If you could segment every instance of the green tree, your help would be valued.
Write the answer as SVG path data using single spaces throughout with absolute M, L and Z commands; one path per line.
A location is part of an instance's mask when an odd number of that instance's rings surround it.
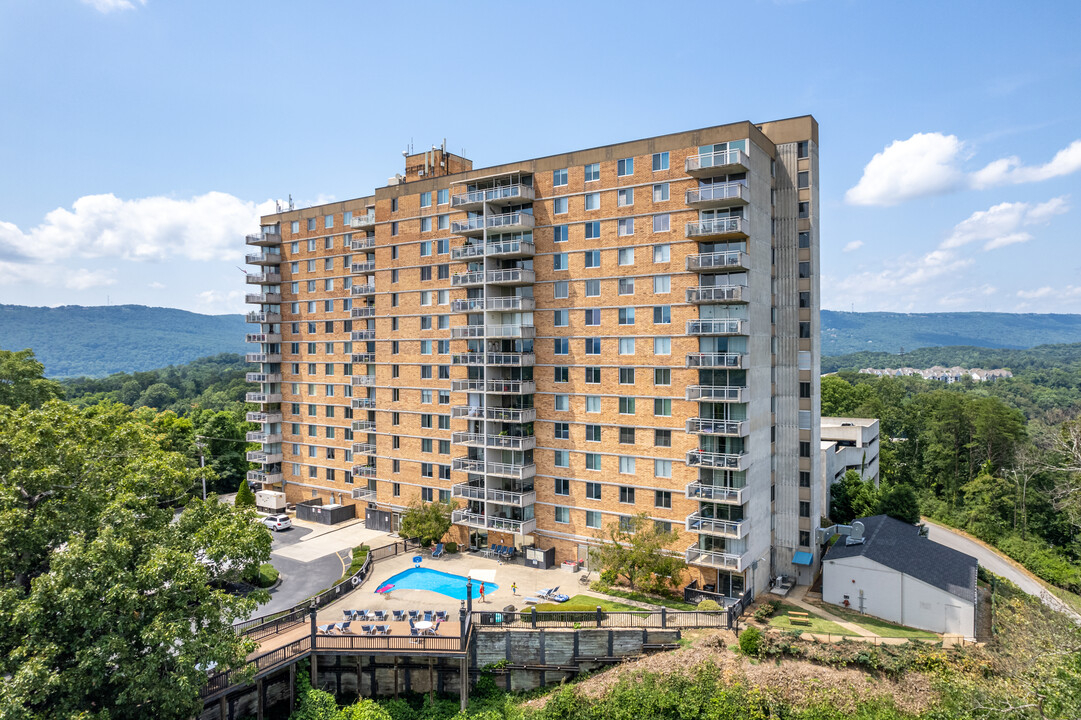
M 44 378 L 44 365 L 36 359 L 32 350 L 26 349 L 19 351 L 0 350 L 0 406 L 17 407 L 24 404 L 37 408 L 47 401 L 64 396 L 62 386 L 58 382 Z
M 241 666 L 257 644 L 234 633 L 232 622 L 248 616 L 265 593 L 240 598 L 220 588 L 269 559 L 270 535 L 249 510 L 236 510 L 215 500 L 192 500 L 177 517 L 173 508 L 195 484 L 197 472 L 182 454 L 161 449 L 153 432 L 122 405 L 102 405 L 84 410 L 53 400 L 40 408 L 0 409 L 0 628 L 0 676 L 0 717 L 189 718 L 198 714 L 202 706 L 199 696 L 209 666 L 223 670 Z
M 829 515 L 831 520 L 836 523 L 847 524 L 857 518 L 876 514 L 878 506 L 878 491 L 872 483 L 863 481 L 859 473 L 854 470 L 848 470 L 842 478 L 830 487 L 830 506 Z
M 250 487 L 246 479 L 241 481 L 235 499 L 235 507 L 249 507 L 254 508 L 256 504 L 255 496 Z
M 245 453 L 247 445 L 244 438 L 247 425 L 242 416 L 228 411 L 213 411 L 205 410 L 192 413 L 195 434 L 203 438 L 206 464 L 217 474 L 218 480 L 213 487 L 214 491 L 225 492 L 236 487 L 240 479 L 245 479 L 249 465 Z
M 457 504 L 450 502 L 438 502 L 422 503 L 417 499 L 403 515 L 400 522 L 399 533 L 402 537 L 419 539 L 423 543 L 439 542 L 450 529 L 452 522 L 452 513 Z
M 920 519 L 920 508 L 918 499 L 912 488 L 904 485 L 892 485 L 880 491 L 877 500 L 876 514 L 884 514 L 910 524 L 917 524 Z
M 666 531 L 643 512 L 628 519 L 626 529 L 619 523 L 612 523 L 607 528 L 607 536 L 599 536 L 604 542 L 594 551 L 605 571 L 624 577 L 632 590 L 642 585 L 657 589 L 678 584 L 680 576 L 686 565 L 681 556 L 667 554 L 668 548 L 678 540 L 678 534 L 671 530 Z
M 146 388 L 141 394 L 139 398 L 136 402 L 136 406 L 145 406 L 154 408 L 160 410 L 164 409 L 177 400 L 178 395 L 176 390 L 165 383 L 155 383 Z

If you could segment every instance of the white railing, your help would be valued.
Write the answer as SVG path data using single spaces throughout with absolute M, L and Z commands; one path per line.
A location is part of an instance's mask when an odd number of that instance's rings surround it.
M 373 478 L 376 476 L 376 465 L 365 464 L 363 465 L 356 465 L 351 468 L 351 473 L 354 477 Z
M 374 317 L 375 313 L 375 309 L 374 306 L 363 306 L 359 307 L 353 307 L 351 311 L 351 318 L 367 318 Z
M 686 432 L 696 434 L 735 436 L 741 436 L 745 434 L 745 421 L 720 420 L 705 418 L 688 418 L 686 421 Z
M 245 240 L 246 244 L 251 245 L 260 246 L 268 244 L 277 244 L 281 242 L 280 234 L 276 232 L 262 232 L 264 233 L 246 235 Z
M 713 319 L 711 320 L 697 320 L 687 321 L 686 328 L 686 334 L 691 335 L 735 335 L 746 334 L 743 330 L 743 321 L 738 319 Z
M 519 534 L 530 534 L 536 529 L 536 519 L 518 520 L 469 512 L 464 510 L 455 510 L 452 514 L 452 523 L 472 527 L 494 529 Z
M 357 353 L 351 354 L 351 362 L 355 364 L 368 364 L 376 361 L 376 353 L 372 352 L 366 353 Z
M 354 386 L 373 386 L 375 383 L 375 375 L 353 375 L 351 379 L 351 384 Z
M 484 473 L 485 469 L 485 461 L 466 457 L 462 457 L 452 459 L 452 470 L 462 471 L 474 473 Z
M 523 465 L 506 463 L 488 462 L 484 465 L 486 474 L 512 478 L 517 479 L 523 479 L 535 476 L 536 468 L 535 464 Z
M 260 431 L 254 431 L 252 432 L 247 432 L 245 438 L 246 442 L 253 442 L 265 444 L 269 444 L 280 443 L 282 439 L 282 433 L 267 433 Z
M 269 252 L 267 253 L 251 254 L 245 254 L 245 260 L 246 264 L 267 265 L 276 265 L 281 263 L 281 252 Z
M 487 227 L 493 229 L 516 227 L 527 228 L 533 228 L 535 221 L 533 215 L 529 213 L 519 212 L 514 212 L 495 215 L 489 215 L 487 219 Z
M 249 353 L 245 355 L 245 361 L 249 363 L 280 363 L 282 357 L 280 353 Z
M 458 445 L 504 449 L 524 451 L 535 448 L 536 440 L 534 436 L 517 436 L 464 432 L 456 432 L 452 434 L 451 442 Z
M 377 492 L 375 489 L 367 488 L 353 488 L 351 495 L 353 500 L 363 500 L 367 501 L 376 499 Z
M 488 353 L 486 357 L 486 364 L 491 365 L 516 366 L 533 366 L 535 363 L 535 355 L 532 353 Z
M 352 444 L 352 451 L 354 455 L 360 454 L 369 455 L 376 453 L 376 444 L 367 442 L 358 442 Z
M 686 298 L 688 303 L 709 303 L 732 302 L 744 302 L 743 293 L 744 286 L 736 285 L 719 285 L 717 286 L 694 286 L 686 289 Z
M 474 298 L 453 301 L 453 311 L 458 312 L 499 311 L 532 311 L 536 305 L 533 298 L 517 296 L 500 296 L 502 297 Z
M 263 273 L 261 274 L 250 274 L 246 275 L 246 283 L 259 285 L 264 284 L 281 284 L 282 276 L 278 273 Z
M 685 230 L 685 236 L 691 238 L 696 237 L 738 234 L 746 234 L 744 227 L 744 219 L 740 217 L 722 217 L 708 220 L 686 223 Z
M 700 482 L 692 482 L 686 486 L 686 498 L 691 499 L 706 500 L 710 501 L 737 504 L 743 504 L 743 488 L 734 488 L 726 486 L 705 484 Z
M 246 335 L 246 343 L 281 343 L 281 334 L 277 333 L 250 333 Z
M 523 394 L 535 394 L 535 383 L 531 381 L 499 380 L 452 380 L 452 390 L 456 392 L 478 392 L 512 394 L 516 395 Z
M 740 572 L 744 571 L 749 563 L 746 562 L 745 556 L 714 551 L 701 550 L 696 546 L 692 546 L 685 552 L 685 559 L 688 564 L 695 565 L 703 565 Z
M 686 531 L 740 539 L 746 535 L 748 524 L 746 520 L 734 521 L 719 519 L 704 516 L 697 512 L 686 517 Z
M 357 228 L 368 227 L 375 224 L 375 218 L 374 213 L 362 215 L 354 216 L 351 221 L 351 228 Z
M 376 420 L 354 420 L 352 424 L 353 433 L 373 431 L 376 426 Z
M 707 270 L 737 268 L 749 268 L 749 256 L 746 252 L 733 250 L 711 253 L 696 254 L 687 256 L 685 261 L 687 271 L 692 272 Z
M 246 394 L 245 401 L 249 403 L 259 404 L 274 403 L 280 403 L 282 397 L 281 393 L 270 393 L 252 392 Z
M 535 252 L 535 244 L 527 241 L 504 241 L 502 242 L 488 243 L 486 247 L 486 254 L 491 255 L 533 255 Z
M 739 470 L 744 470 L 744 460 L 746 456 L 744 453 L 719 453 L 700 450 L 692 450 L 687 453 L 686 462 L 687 466 L 719 468 Z
M 745 151 L 738 149 L 700 154 L 688 157 L 685 162 L 685 171 L 689 173 L 711 169 L 732 166 L 741 166 L 749 170 L 749 157 Z
M 694 385 L 686 387 L 686 400 L 691 401 L 699 400 L 717 402 L 743 402 L 743 396 L 745 388 L 740 386 L 715 386 Z
M 736 182 L 710 184 L 686 191 L 686 204 L 690 205 L 695 203 L 712 202 L 727 200 L 741 200 L 749 203 L 749 189 L 745 184 Z
M 353 285 L 351 289 L 351 295 L 355 296 L 359 296 L 373 294 L 375 291 L 374 284 L 360 284 L 358 285 Z
M 281 319 L 280 313 L 270 312 L 251 312 L 246 315 L 246 322 L 256 324 L 275 323 L 279 323 Z
M 535 279 L 535 274 L 533 270 L 520 268 L 508 268 L 510 269 L 494 270 L 488 271 L 486 279 L 488 283 L 497 284 L 532 284 Z
M 246 413 L 246 421 L 249 422 L 262 424 L 265 423 L 280 423 L 282 420 L 282 413 L 278 412 L 264 412 L 257 411 Z
M 367 329 L 363 330 L 356 330 L 351 332 L 351 340 L 355 342 L 361 341 L 372 340 L 376 339 L 376 331 L 373 329 Z
M 264 464 L 281 463 L 283 456 L 281 452 L 274 453 L 260 450 L 258 451 L 250 451 L 246 453 L 246 461 Z
M 368 261 L 364 262 L 351 264 L 351 272 L 355 274 L 362 273 L 368 273 L 375 270 L 375 261 Z
M 733 353 L 691 353 L 686 356 L 686 368 L 734 368 L 739 369 L 743 367 L 743 361 L 744 355 Z
M 375 242 L 375 237 L 363 237 L 361 238 L 353 238 L 351 242 L 351 250 L 365 250 L 374 248 Z
M 271 304 L 276 305 L 281 303 L 281 293 L 261 293 L 259 294 L 245 294 L 245 304 Z
M 484 202 L 493 202 L 505 200 L 513 200 L 532 201 L 535 196 L 534 189 L 530 186 L 517 184 L 470 191 L 451 196 L 451 208 L 480 204 Z
M 460 287 L 480 285 L 484 282 L 484 271 L 472 271 L 474 272 L 459 273 L 452 275 L 451 279 L 453 287 Z
M 353 398 L 350 406 L 354 409 L 376 409 L 376 402 L 374 398 Z
M 247 382 L 260 383 L 280 383 L 282 379 L 282 375 L 279 373 L 265 373 L 253 372 L 246 374 L 245 379 Z

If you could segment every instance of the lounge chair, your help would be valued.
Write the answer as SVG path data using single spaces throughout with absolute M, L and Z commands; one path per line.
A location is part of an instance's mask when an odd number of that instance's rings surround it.
M 448 613 L 445 611 L 437 611 L 435 614 L 437 621 L 442 622 L 448 621 Z
M 386 611 L 382 610 L 376 610 L 372 612 L 375 620 L 380 621 L 385 621 L 387 618 Z
M 339 623 L 336 625 L 336 629 L 343 634 L 350 632 L 351 621 L 347 621 L 345 622 Z
M 419 612 L 416 610 L 409 610 L 408 615 L 411 620 L 417 620 L 419 617 Z
M 421 644 L 423 641 L 420 636 L 419 631 L 415 628 L 410 628 L 410 642 L 413 644 Z
M 552 588 L 540 590 L 536 593 L 538 597 L 544 598 L 548 598 L 557 593 L 560 587 L 558 586 Z
M 363 610 L 356 611 L 356 615 L 358 615 L 362 617 L 365 617 L 369 615 L 369 610 L 365 609 L 361 609 Z
M 354 619 L 355 614 L 356 615 L 357 611 L 353 610 L 343 610 L 344 620 L 350 620 Z
M 332 623 L 327 625 L 321 625 L 317 627 L 317 632 L 324 634 L 330 634 L 331 630 L 335 627 Z
M 432 611 L 428 610 L 424 611 L 423 616 L 424 621 L 429 622 L 433 621 L 432 620 Z
M 383 635 L 391 635 L 391 629 L 389 625 L 381 625 L 376 628 L 377 632 Z
M 442 556 L 444 553 L 444 543 L 438 543 L 432 553 L 432 557 L 435 558 Z
M 405 617 L 405 612 L 401 610 L 392 610 L 394 621 L 404 621 Z
M 523 597 L 523 602 L 528 605 L 535 605 L 540 604 L 542 598 L 534 597 Z
M 373 626 L 369 624 L 365 624 L 360 626 L 362 633 L 367 634 L 371 634 Z

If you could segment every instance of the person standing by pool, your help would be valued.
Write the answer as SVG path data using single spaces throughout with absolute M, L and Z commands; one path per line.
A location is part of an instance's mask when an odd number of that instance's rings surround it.
M 482 580 L 479 588 L 479 592 L 480 602 L 483 603 L 485 602 L 485 585 L 483 580 Z
M 516 596 L 517 591 L 517 587 L 516 582 L 512 582 L 512 587 L 511 585 L 512 593 L 512 594 Z

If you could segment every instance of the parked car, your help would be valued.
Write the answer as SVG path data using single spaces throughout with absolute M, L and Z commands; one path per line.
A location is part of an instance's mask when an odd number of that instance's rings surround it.
M 291 520 L 288 515 L 281 514 L 279 515 L 273 515 L 263 518 L 263 522 L 270 530 L 279 531 L 291 528 L 292 524 Z

